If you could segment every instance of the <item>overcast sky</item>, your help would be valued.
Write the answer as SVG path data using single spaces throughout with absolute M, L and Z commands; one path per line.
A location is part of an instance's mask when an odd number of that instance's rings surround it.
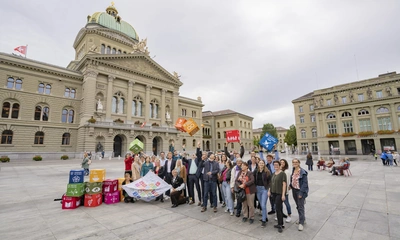
M 201 95 L 204 105 L 203 111 L 209 110 L 213 111 L 229 109 L 254 117 L 253 128 L 259 128 L 265 123 L 270 123 L 287 128 L 295 121 L 292 100 L 315 90 L 353 81 L 376 77 L 380 74 L 400 70 L 400 27 L 399 20 L 400 1 L 381 0 L 377 1 L 330 1 L 286 1 L 282 0 L 272 1 L 227 1 L 204 0 L 194 1 L 149 0 L 143 1 L 115 0 L 115 5 L 121 17 L 135 28 L 140 38 L 148 38 L 147 44 L 154 60 L 170 72 L 177 71 L 181 76 L 181 80 L 184 84 L 179 91 L 182 96 L 194 98 Z M 74 59 L 74 50 L 72 45 L 79 30 L 86 25 L 87 16 L 99 11 L 104 11 L 111 1 L 97 0 L 71 0 L 65 1 L 43 0 L 30 1 L 14 0 L 2 0 L 0 11 L 0 52 L 11 53 L 16 46 L 28 44 L 28 58 L 65 67 Z

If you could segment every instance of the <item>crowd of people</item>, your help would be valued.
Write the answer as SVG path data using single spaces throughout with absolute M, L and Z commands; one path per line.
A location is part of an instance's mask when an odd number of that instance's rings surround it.
M 291 222 L 291 210 L 288 194 L 291 190 L 299 215 L 298 230 L 302 232 L 305 221 L 304 206 L 308 191 L 308 183 L 307 172 L 300 167 L 300 161 L 296 158 L 292 159 L 293 170 L 289 172 L 289 165 L 286 159 L 280 159 L 276 150 L 274 154 L 267 154 L 265 160 L 263 149 L 259 150 L 259 156 L 253 151 L 248 161 L 243 160 L 244 148 L 241 143 L 240 151 L 228 151 L 225 143 L 225 151 L 220 153 L 207 152 L 201 151 L 199 142 L 195 154 L 191 155 L 185 153 L 180 154 L 172 147 L 168 153 L 161 152 L 159 156 L 148 156 L 144 154 L 125 154 L 125 170 L 126 184 L 146 175 L 150 170 L 171 185 L 171 189 L 156 198 L 156 202 L 171 199 L 172 209 L 182 204 L 196 205 L 200 207 L 200 212 L 206 212 L 209 208 L 214 212 L 218 211 L 218 202 L 230 216 L 242 217 L 242 222 L 254 223 L 256 210 L 261 216 L 261 227 L 265 227 L 268 220 L 268 215 L 272 215 L 277 222 L 274 226 L 281 233 L 284 228 L 284 218 L 287 223 Z M 267 202 L 269 198 L 271 211 L 267 212 Z M 283 213 L 283 203 L 286 207 L 287 215 Z

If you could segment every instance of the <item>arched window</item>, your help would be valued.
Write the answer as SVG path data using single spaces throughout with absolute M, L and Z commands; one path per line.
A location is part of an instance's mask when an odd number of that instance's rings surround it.
M 364 109 L 363 109 L 359 111 L 358 114 L 359 115 L 368 115 L 369 113 L 369 111 Z
M 193 140 L 192 143 L 193 141 L 192 146 L 195 147 L 196 147 L 196 140 L 194 138 Z
M 385 107 L 381 107 L 377 109 L 376 113 L 388 113 L 389 111 L 389 109 Z
M 7 118 L 9 117 L 11 104 L 9 102 L 5 102 L 3 103 L 2 112 L 2 118 Z
M 51 92 L 51 85 L 49 84 L 46 85 L 45 94 L 50 94 Z
M 149 107 L 150 115 L 149 113 L 150 118 L 153 118 L 153 104 L 151 103 L 150 102 Z
M 17 90 L 21 90 L 22 86 L 22 80 L 21 79 L 17 79 L 15 85 L 15 89 Z
M 18 103 L 14 103 L 12 109 L 11 118 L 18 119 L 19 112 L 20 106 Z
M 62 136 L 62 145 L 70 145 L 70 133 L 64 133 Z
M 123 114 L 124 112 L 124 98 L 120 98 L 118 104 L 118 112 L 119 114 Z
M 136 102 L 134 99 L 132 102 L 132 108 L 131 106 L 132 113 L 131 114 L 132 116 L 136 116 Z
M 219 143 L 218 143 L 218 150 L 222 149 L 221 148 L 221 144 Z
M 122 53 L 127 54 L 127 52 L 125 51 Z
M 42 83 L 40 83 L 38 87 L 38 93 L 43 93 L 44 92 L 44 88 L 46 86 Z
M 35 135 L 34 144 L 44 144 L 44 132 L 40 131 L 36 132 Z
M 301 131 L 301 138 L 306 138 L 306 132 L 303 128 Z
M 74 119 L 74 110 L 70 109 L 63 109 L 62 112 L 62 122 L 65 123 L 73 123 Z
M 117 97 L 113 97 L 112 100 L 112 113 L 117 113 Z
M 182 141 L 182 145 L 186 145 L 186 139 L 183 139 Z
M 342 115 L 342 117 L 351 117 L 352 116 L 351 113 L 346 111 L 347 112 L 343 112 Z
M 43 110 L 42 117 L 42 121 L 48 121 L 49 115 L 49 108 L 48 107 L 44 107 Z
M 69 97 L 70 95 L 70 89 L 68 88 L 66 88 L 64 94 L 65 97 Z
M 231 128 L 233 125 L 233 121 L 231 119 L 230 124 Z
M 158 114 L 159 108 L 158 104 L 155 104 L 154 107 L 154 117 L 153 115 L 154 118 L 158 118 Z
M 101 44 L 101 54 L 105 54 L 105 53 L 106 49 L 105 51 L 106 47 L 105 44 Z
M 116 48 L 113 48 L 112 50 L 112 54 L 116 54 Z
M 13 132 L 14 131 L 8 130 L 4 130 L 2 133 L 1 140 L 1 144 L 12 144 Z
M 331 113 L 327 115 L 327 119 L 334 119 L 337 117 L 333 114 Z
M 121 54 L 121 50 L 119 50 L 118 49 L 117 54 Z
M 217 138 L 220 139 L 221 137 L 221 136 L 220 132 L 217 132 Z
M 224 131 L 224 138 L 226 138 L 226 131 Z
M 35 107 L 34 120 L 41 120 L 42 110 L 41 106 L 37 106 Z
M 317 137 L 317 131 L 314 127 L 312 130 L 312 136 L 313 138 Z
M 107 52 L 105 53 L 110 54 L 111 52 L 111 47 L 109 46 L 107 46 Z
M 15 79 L 11 77 L 9 77 L 7 81 L 7 88 L 11 89 L 14 88 Z
M 225 128 L 226 126 L 226 122 L 224 120 L 223 124 Z
M 217 122 L 217 128 L 220 128 L 220 124 L 221 123 Z
M 75 98 L 76 94 L 76 90 L 75 89 L 71 89 L 70 96 L 70 98 Z
M 137 116 L 142 116 L 142 101 L 139 101 L 138 103 L 138 107 L 137 110 L 138 108 L 138 112 Z

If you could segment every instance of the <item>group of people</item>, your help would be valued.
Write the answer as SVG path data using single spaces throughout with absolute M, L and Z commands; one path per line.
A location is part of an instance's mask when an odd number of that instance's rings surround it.
M 389 151 L 383 151 L 380 156 L 381 160 L 382 160 L 382 164 L 385 166 L 393 166 L 393 164 L 394 162 L 397 167 L 397 160 L 399 156 L 400 155 L 396 152 L 392 152 L 388 150 Z M 377 159 L 377 156 L 374 158 Z
M 265 227 L 268 220 L 268 215 L 276 214 L 275 220 L 279 223 L 273 226 L 281 233 L 284 228 L 284 216 L 287 222 L 291 222 L 291 209 L 288 194 L 291 189 L 299 215 L 298 230 L 302 232 L 305 221 L 304 205 L 308 192 L 308 183 L 307 172 L 300 167 L 300 161 L 296 158 L 292 160 L 293 171 L 289 172 L 289 163 L 284 159 L 276 159 L 277 155 L 269 154 L 264 158 L 263 151 L 259 150 L 259 157 L 253 151 L 248 161 L 243 161 L 244 148 L 241 143 L 240 152 L 234 151 L 228 152 L 226 143 L 224 152 L 220 154 L 201 151 L 199 142 L 195 153 L 191 156 L 185 153 L 181 155 L 176 150 L 172 149 L 166 154 L 162 151 L 159 157 L 142 154 L 131 155 L 129 152 L 125 157 L 125 170 L 126 184 L 146 175 L 151 170 L 173 187 L 164 194 L 167 196 L 160 195 L 155 201 L 171 198 L 172 209 L 186 202 L 191 205 L 196 204 L 201 207 L 201 212 L 207 212 L 209 203 L 213 212 L 218 212 L 218 192 L 220 203 L 231 216 L 242 217 L 242 221 L 253 224 L 255 220 L 255 210 L 259 208 L 261 217 L 261 227 Z M 271 211 L 267 212 L 267 199 L 270 200 Z M 287 215 L 283 214 L 283 203 L 286 207 Z

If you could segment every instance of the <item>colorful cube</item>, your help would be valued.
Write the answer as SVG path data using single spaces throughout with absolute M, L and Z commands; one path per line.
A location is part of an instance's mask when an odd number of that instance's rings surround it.
M 77 183 L 73 184 L 68 184 L 67 186 L 67 190 L 65 196 L 72 197 L 79 197 L 83 195 L 84 195 L 85 188 L 85 184 L 83 183 Z
M 183 127 L 187 120 L 183 118 L 178 118 L 175 124 L 175 128 L 183 132 L 185 132 L 185 131 L 184 127 Z
M 103 182 L 105 180 L 105 176 L 106 172 L 105 169 L 93 169 L 91 170 L 90 171 L 89 178 L 89 182 Z
M 83 183 L 84 181 L 84 169 L 78 169 L 74 170 L 70 170 L 69 181 L 70 184 L 77 183 Z
M 105 193 L 104 196 L 104 200 L 105 204 L 114 204 L 120 202 L 120 192 L 118 191 L 110 193 Z
M 91 194 L 89 195 L 93 194 L 102 193 L 102 189 L 103 183 L 101 182 L 85 182 L 85 194 Z
M 117 179 L 118 181 L 118 190 L 122 190 L 122 184 L 125 180 L 125 178 L 119 178 Z
M 118 191 L 118 180 L 116 179 L 114 180 L 108 179 L 103 181 L 103 193 L 113 193 L 117 191 Z
M 191 118 L 183 124 L 183 128 L 185 129 L 185 132 L 189 133 L 190 136 L 192 136 L 197 132 L 199 131 L 199 128 L 196 122 Z
M 123 201 L 124 200 L 123 191 L 124 190 L 119 190 L 120 197 L 120 201 Z
M 144 144 L 139 139 L 135 139 L 135 140 L 131 142 L 129 146 L 129 150 L 135 153 L 138 153 L 144 149 Z
M 102 194 L 98 193 L 100 194 L 92 194 L 94 195 L 85 194 L 84 205 L 86 207 L 96 207 L 102 204 Z
M 62 209 L 75 209 L 81 205 L 81 202 L 82 198 L 80 197 L 71 197 L 63 195 L 62 200 Z

